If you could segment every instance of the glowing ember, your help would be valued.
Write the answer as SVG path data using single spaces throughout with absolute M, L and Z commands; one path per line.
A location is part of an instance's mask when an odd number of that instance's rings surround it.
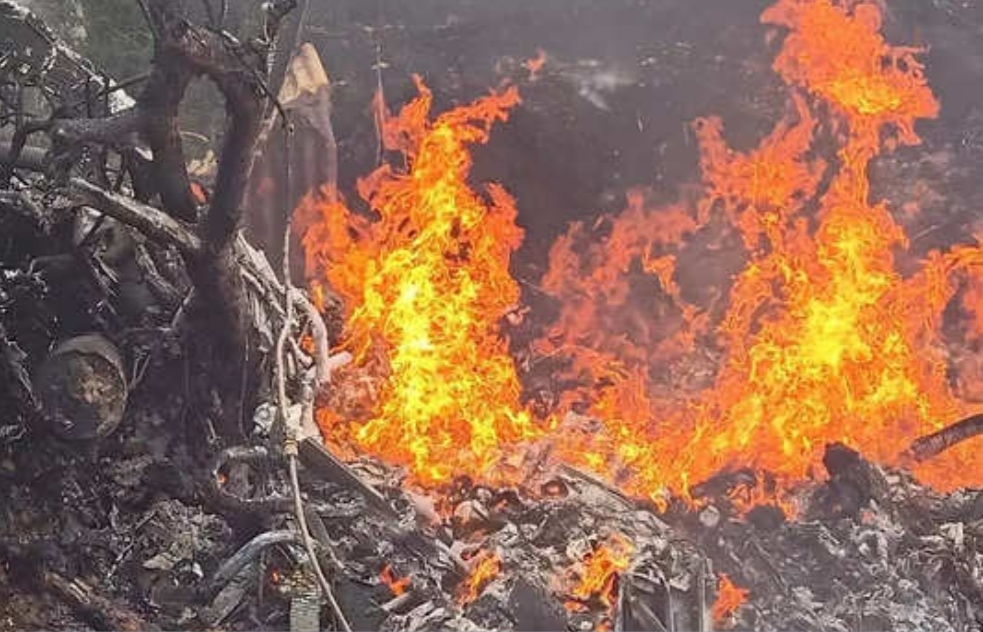
M 586 604 L 598 602 L 610 610 L 615 606 L 617 581 L 620 574 L 629 568 L 634 548 L 631 542 L 621 534 L 613 533 L 603 542 L 599 543 L 594 550 L 588 553 L 581 562 L 567 572 L 568 594 L 572 599 L 565 601 L 566 608 L 577 611 L 586 609 Z
M 568 494 L 567 486 L 562 481 L 556 480 L 551 480 L 544 484 L 541 489 L 542 494 L 547 497 L 566 497 Z
M 394 573 L 393 569 L 387 563 L 380 572 L 380 581 L 387 586 L 392 594 L 396 596 L 403 594 L 407 591 L 411 584 L 411 580 L 408 576 L 397 578 Z
M 537 49 L 537 53 L 536 57 L 528 59 L 523 63 L 523 67 L 529 72 L 529 81 L 534 81 L 538 80 L 539 76 L 547 61 L 546 53 L 541 49 Z
M 386 117 L 383 137 L 388 149 L 402 152 L 408 167 L 403 173 L 384 166 L 358 184 L 360 193 L 378 217 L 374 222 L 341 205 L 309 199 L 299 211 L 309 272 L 323 274 L 349 308 L 345 346 L 355 354 L 358 364 L 386 377 L 370 417 L 359 423 L 320 409 L 319 421 L 329 440 L 342 446 L 352 444 L 395 463 L 407 465 L 419 483 L 447 482 L 453 475 L 469 474 L 480 480 L 501 482 L 507 478 L 505 470 L 494 467 L 510 444 L 535 436 L 530 415 L 518 405 L 520 386 L 505 344 L 498 334 L 498 323 L 518 300 L 520 290 L 508 272 L 509 256 L 519 244 L 523 233 L 516 225 L 514 200 L 500 187 L 491 184 L 481 196 L 465 183 L 471 163 L 466 145 L 486 142 L 492 122 L 504 120 L 519 100 L 516 89 L 509 88 L 429 120 L 431 93 L 418 79 L 419 96 L 403 108 L 398 117 Z
M 733 584 L 726 574 L 720 574 L 717 591 L 717 597 L 712 608 L 712 615 L 714 622 L 720 624 L 728 618 L 742 605 L 747 601 L 748 591 Z
M 460 586 L 457 597 L 458 604 L 463 606 L 472 602 L 480 596 L 485 588 L 501 571 L 501 560 L 497 553 L 485 551 L 476 556 L 471 562 L 471 573 L 468 579 Z

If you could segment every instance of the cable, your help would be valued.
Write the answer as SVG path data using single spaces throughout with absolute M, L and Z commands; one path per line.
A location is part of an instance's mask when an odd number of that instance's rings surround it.
M 334 595 L 330 585 L 320 566 L 314 547 L 314 542 L 309 533 L 300 492 L 300 488 L 297 470 L 297 455 L 288 455 L 289 472 L 294 500 L 296 516 L 304 545 L 322 589 L 341 627 L 344 632 L 352 632 L 352 629 Z

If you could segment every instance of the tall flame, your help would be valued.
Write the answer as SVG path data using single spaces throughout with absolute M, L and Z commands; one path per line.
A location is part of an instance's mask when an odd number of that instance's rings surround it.
M 432 94 L 417 77 L 418 97 L 405 106 L 398 117 L 387 117 L 382 136 L 387 149 L 402 153 L 408 167 L 399 172 L 385 165 L 359 183 L 359 193 L 378 217 L 372 220 L 342 205 L 309 198 L 300 209 L 309 271 L 322 275 L 344 299 L 349 312 L 345 345 L 355 353 L 357 363 L 370 363 L 387 376 L 371 416 L 366 420 L 337 419 L 328 408 L 320 411 L 319 420 L 333 442 L 349 443 L 408 467 L 419 483 L 441 483 L 458 474 L 471 473 L 492 481 L 505 445 L 535 435 L 530 415 L 519 407 L 519 383 L 506 346 L 498 334 L 498 322 L 519 299 L 519 289 L 507 270 L 510 256 L 520 243 L 523 233 L 515 224 L 516 210 L 512 198 L 498 185 L 489 185 L 481 195 L 465 182 L 472 162 L 466 146 L 487 141 L 491 124 L 504 120 L 519 101 L 516 88 L 508 88 L 429 120 Z
M 554 246 L 544 288 L 565 302 L 562 316 L 541 346 L 571 355 L 575 374 L 589 376 L 591 414 L 604 422 L 603 434 L 565 443 L 565 457 L 618 477 L 628 489 L 658 499 L 664 487 L 680 492 L 726 468 L 750 465 L 792 482 L 809 476 L 826 442 L 844 441 L 879 461 L 894 462 L 913 438 L 957 419 L 965 410 L 947 382 L 940 335 L 943 311 L 968 279 L 975 287 L 983 270 L 979 245 L 929 253 L 918 272 L 905 278 L 895 268 L 895 253 L 907 249 L 907 238 L 883 202 L 869 202 L 867 164 L 887 146 L 918 143 L 914 121 L 935 116 L 939 108 L 924 79 L 915 48 L 890 46 L 879 33 L 880 11 L 874 4 L 817 0 L 781 0 L 763 13 L 762 21 L 789 29 L 774 68 L 791 88 L 791 111 L 757 147 L 743 154 L 725 145 L 721 120 L 713 116 L 695 122 L 706 193 L 691 222 L 680 208 L 644 209 L 638 197 L 630 198 L 628 210 L 611 221 L 610 235 L 589 250 L 573 247 L 584 227 L 576 226 Z M 713 385 L 682 403 L 656 393 L 650 367 L 693 348 L 693 337 L 705 334 L 711 312 L 683 302 L 674 283 L 673 253 L 686 247 L 685 235 L 703 226 L 719 227 L 721 216 L 741 237 L 748 260 L 730 288 L 728 305 L 710 340 L 726 351 Z M 981 483 L 975 447 L 963 446 L 948 458 L 922 466 L 920 475 L 941 488 Z M 644 272 L 659 282 L 661 315 L 675 311 L 683 322 L 640 312 L 629 281 Z M 823 130 L 839 147 L 826 161 L 817 157 L 818 115 L 828 111 L 829 129 Z
M 323 279 L 343 297 L 349 311 L 344 345 L 356 355 L 356 368 L 379 377 L 380 385 L 363 388 L 372 404 L 361 415 L 321 408 L 318 419 L 330 443 L 355 447 L 406 466 L 418 483 L 435 484 L 463 474 L 494 484 L 514 480 L 517 474 L 497 466 L 522 441 L 549 439 L 557 456 L 608 476 L 629 492 L 659 500 L 668 492 L 686 494 L 692 485 L 730 467 L 750 467 L 776 475 L 782 489 L 811 476 L 826 442 L 843 441 L 878 461 L 894 463 L 910 441 L 969 412 L 948 381 L 943 337 L 943 312 L 960 302 L 968 325 L 962 342 L 978 348 L 982 339 L 983 250 L 978 243 L 928 253 L 912 275 L 899 272 L 895 257 L 910 250 L 907 237 L 884 202 L 870 200 L 867 166 L 882 151 L 919 142 L 914 124 L 937 115 L 939 106 L 926 83 L 917 48 L 889 45 L 880 34 L 881 12 L 874 3 L 848 0 L 780 0 L 762 14 L 762 21 L 787 31 L 773 68 L 790 89 L 788 113 L 756 147 L 740 153 L 727 146 L 722 119 L 710 115 L 693 123 L 701 151 L 702 199 L 668 208 L 651 208 L 641 192 L 630 192 L 627 210 L 592 227 L 577 223 L 553 245 L 542 289 L 561 300 L 563 312 L 536 347 L 542 353 L 565 360 L 566 381 L 581 386 L 564 394 L 560 410 L 585 410 L 603 426 L 600 432 L 575 432 L 559 417 L 539 426 L 519 404 L 519 380 L 497 328 L 520 295 L 508 271 L 509 258 L 522 239 L 512 198 L 495 184 L 478 193 L 466 183 L 471 163 L 467 146 L 486 142 L 493 122 L 505 120 L 520 98 L 510 87 L 430 119 L 432 95 L 418 79 L 419 95 L 395 117 L 380 116 L 384 145 L 404 158 L 404 170 L 383 166 L 359 183 L 359 192 L 374 216 L 311 197 L 300 208 L 308 270 L 317 291 Z M 730 232 L 740 237 L 744 266 L 714 300 L 688 301 L 676 280 L 687 249 L 705 248 L 695 236 Z M 977 446 L 963 445 L 919 468 L 921 478 L 943 488 L 980 483 Z M 716 364 L 713 370 L 694 368 L 706 359 Z

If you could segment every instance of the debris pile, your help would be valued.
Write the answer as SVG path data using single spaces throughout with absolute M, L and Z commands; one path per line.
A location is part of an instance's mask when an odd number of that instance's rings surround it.
M 842 472 L 830 471 L 830 480 L 806 491 L 804 512 L 793 520 L 781 520 L 778 513 L 766 507 L 755 508 L 743 518 L 721 520 L 711 526 L 686 518 L 696 545 L 715 562 L 715 567 L 747 593 L 747 604 L 737 609 L 727 623 L 738 629 L 863 630 L 961 630 L 978 628 L 983 622 L 983 592 L 983 495 L 978 491 L 961 491 L 939 495 L 900 471 L 885 471 L 863 462 L 852 453 L 871 477 L 865 480 Z M 842 446 L 827 446 L 827 455 L 842 450 Z
M 536 489 L 491 489 L 458 479 L 437 504 L 394 485 L 396 472 L 371 461 L 357 462 L 349 473 L 384 488 L 393 513 L 374 510 L 366 503 L 365 486 L 310 481 L 311 504 L 321 507 L 325 536 L 341 567 L 337 582 L 365 589 L 339 590 L 342 608 L 356 617 L 351 624 L 389 630 L 463 629 L 688 630 L 729 629 L 884 630 L 965 629 L 983 624 L 983 493 L 936 494 L 903 473 L 875 467 L 840 445 L 827 448 L 831 464 L 845 453 L 852 469 L 831 471 L 829 482 L 801 489 L 802 515 L 788 520 L 777 507 L 762 505 L 741 516 L 729 495 L 704 501 L 701 507 L 675 506 L 659 517 L 651 505 L 632 501 L 592 477 L 567 469 Z
M 866 464 L 858 459 L 879 489 L 862 488 L 853 475 L 832 473 L 828 482 L 801 490 L 802 515 L 788 520 L 776 506 L 758 506 L 742 517 L 726 493 L 695 508 L 678 504 L 660 517 L 651 505 L 632 501 L 588 476 L 567 469 L 534 489 L 491 489 L 458 480 L 438 504 L 397 486 L 399 472 L 371 461 L 355 462 L 344 479 L 315 465 L 302 471 L 310 527 L 341 608 L 354 629 L 411 630 L 447 629 L 698 630 L 720 629 L 883 630 L 965 630 L 983 623 L 983 493 L 966 491 L 941 496 L 914 482 L 908 475 Z M 241 514 L 211 514 L 179 500 L 152 500 L 167 493 L 167 458 L 136 456 L 111 464 L 102 458 L 99 475 L 82 457 L 62 458 L 73 466 L 52 471 L 35 461 L 4 462 L 5 487 L 21 494 L 9 497 L 0 532 L 17 535 L 1 541 L 8 576 L 32 577 L 39 564 L 47 594 L 58 594 L 53 577 L 76 577 L 119 609 L 166 628 L 250 629 L 258 625 L 282 627 L 321 597 L 303 562 L 305 554 L 288 512 L 268 509 L 254 515 L 255 525 L 244 529 Z M 42 503 L 26 514 L 23 494 L 36 493 L 25 481 L 42 479 L 60 492 L 50 501 L 74 507 L 55 524 L 43 521 L 51 509 Z M 239 478 L 250 492 L 287 487 L 261 459 L 225 479 L 224 486 Z M 83 622 L 116 620 L 104 613 L 82 618 Z
M 532 384 L 540 347 L 519 358 L 498 329 L 533 327 L 508 259 L 521 242 L 515 202 L 500 186 L 472 189 L 466 145 L 487 142 L 490 128 L 520 105 L 514 85 L 429 120 L 434 95 L 424 85 L 398 118 L 379 110 L 379 149 L 403 154 L 406 172 L 386 164 L 360 185 L 366 201 L 382 220 L 373 224 L 332 190 L 330 205 L 313 209 L 327 225 L 306 236 L 328 246 L 306 252 L 328 283 L 314 285 L 310 300 L 236 232 L 242 200 L 218 169 L 215 198 L 187 196 L 183 158 L 177 155 L 178 187 L 135 193 L 141 169 L 160 168 L 168 146 L 148 151 L 133 130 L 105 144 L 116 123 L 133 124 L 133 103 L 19 6 L 0 0 L 0 19 L 13 26 L 0 58 L 0 124 L 16 131 L 0 148 L 0 396 L 9 413 L 0 429 L 0 628 L 198 629 L 561 630 L 963 630 L 983 627 L 983 490 L 940 493 L 918 483 L 905 469 L 882 467 L 823 434 L 794 436 L 810 449 L 775 495 L 784 444 L 754 469 L 723 470 L 707 444 L 728 455 L 763 436 L 774 443 L 772 410 L 750 389 L 715 409 L 753 417 L 756 436 L 712 425 L 714 409 L 704 406 L 698 433 L 683 424 L 653 429 L 647 391 L 648 348 L 635 367 L 608 361 L 574 388 L 610 397 L 553 418 L 566 391 Z M 700 229 L 689 216 L 678 225 L 657 226 L 614 261 L 599 237 L 581 262 L 577 228 L 563 242 L 572 274 L 595 262 L 602 298 L 623 300 L 635 263 L 678 300 L 674 254 L 661 253 L 664 231 L 677 238 Z M 248 61 L 261 56 L 218 27 L 197 28 L 182 18 L 179 28 L 160 28 L 157 37 L 198 34 L 170 42 L 169 55 L 211 53 L 189 65 L 227 89 L 239 125 L 252 110 L 232 97 L 257 98 L 268 86 Z M 968 454 L 983 425 L 979 414 L 919 439 L 899 460 L 925 461 L 950 448 Z M 742 197 L 723 180 L 759 154 L 741 154 L 723 146 L 719 123 L 706 118 L 696 131 L 717 148 L 718 188 Z M 599 332 L 593 352 L 624 351 L 625 336 L 574 318 L 586 303 L 568 300 L 571 345 Z M 791 270 L 804 299 L 816 280 L 762 249 L 770 289 Z M 886 47 L 893 72 L 922 92 L 925 82 L 910 50 Z M 770 140 L 808 155 L 791 132 L 815 122 L 798 94 L 795 121 L 781 123 Z M 193 363 L 199 344 L 224 333 L 249 360 L 234 363 L 229 346 L 212 348 L 211 362 Z M 237 288 L 235 318 L 202 319 L 222 289 Z M 348 350 L 329 355 L 343 324 L 327 285 L 348 300 Z M 655 462 L 664 461 L 630 494 L 593 472 L 606 470 L 623 483 Z M 860 3 L 860 34 L 880 44 L 876 7 Z M 55 86 L 92 118 L 57 120 Z M 266 3 L 265 47 L 293 2 Z M 241 160 L 222 158 L 227 177 L 243 185 L 246 150 L 228 135 Z M 688 448 L 710 478 L 693 482 L 674 451 Z M 326 75 L 308 105 L 329 129 Z M 644 314 L 625 325 L 646 346 L 657 341 Z M 745 217 L 742 228 L 781 243 L 772 218 L 760 225 Z M 656 216 L 633 195 L 626 219 L 650 222 Z M 603 221 L 593 228 L 636 239 L 631 224 Z M 843 97 L 836 74 L 816 84 L 818 93 Z M 163 23 L 177 3 L 149 0 L 151 12 Z M 49 108 L 22 120 L 25 93 Z M 842 23 L 847 13 L 819 2 L 820 17 Z M 550 72 L 543 54 L 527 63 L 533 77 Z M 801 404 L 795 391 L 776 391 L 772 403 Z M 970 248 L 950 265 L 979 269 Z M 793 371 L 776 370 L 763 384 L 778 388 Z M 759 335 L 754 308 L 738 334 Z M 333 370 L 354 359 L 343 379 L 327 388 Z M 696 345 L 703 319 L 679 335 Z M 868 251 L 849 240 L 832 240 L 856 256 Z M 794 367 L 826 387 L 828 374 Z M 918 389 L 899 379 L 884 380 L 909 395 Z M 814 319 L 825 326 L 837 310 L 817 310 Z M 785 407 L 786 431 L 803 416 Z M 618 425 L 634 404 L 636 427 Z M 899 349 L 899 338 L 888 336 L 878 349 Z M 848 422 L 867 431 L 867 417 L 856 414 Z M 239 131 L 256 134 L 272 117 Z M 607 109 L 594 88 L 585 98 Z M 802 7 L 782 0 L 790 16 Z

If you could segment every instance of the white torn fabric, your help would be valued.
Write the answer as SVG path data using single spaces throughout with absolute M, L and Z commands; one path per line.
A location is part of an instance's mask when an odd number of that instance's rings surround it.
M 326 140 L 333 139 L 330 117 L 331 113 L 330 82 L 316 49 L 310 43 L 304 43 L 288 65 L 283 84 L 278 95 L 278 100 L 285 109 L 296 112 L 305 120 Z
M 277 97 L 285 108 L 306 95 L 315 95 L 322 90 L 329 87 L 329 80 L 316 50 L 310 43 L 304 43 L 289 63 L 284 81 Z

